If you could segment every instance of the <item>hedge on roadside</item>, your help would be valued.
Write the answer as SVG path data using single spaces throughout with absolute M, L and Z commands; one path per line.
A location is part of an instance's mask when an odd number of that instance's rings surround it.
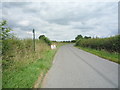
M 89 48 L 100 50 L 106 50 L 110 52 L 119 52 L 120 50 L 120 42 L 119 44 L 120 40 L 120 35 L 117 35 L 112 37 L 106 38 L 99 38 L 85 39 L 80 39 L 76 42 L 76 46 L 88 47 Z

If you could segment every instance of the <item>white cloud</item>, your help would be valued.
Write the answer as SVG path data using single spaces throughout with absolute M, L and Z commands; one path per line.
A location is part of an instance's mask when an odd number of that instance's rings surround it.
M 120 0 L 3 0 L 5 1 L 2 0 L 2 2 L 44 2 L 42 1 L 47 2 L 90 2 L 88 1 L 95 2 L 118 2 Z
M 33 33 L 29 31 L 28 31 L 25 33 L 32 35 Z
M 82 34 L 84 37 L 85 35 L 92 36 L 97 36 L 104 37 L 114 35 L 116 35 L 118 30 L 118 10 L 117 2 L 84 2 L 68 1 L 62 2 L 58 1 L 50 2 L 43 1 L 39 2 L 14 2 L 9 2 L 3 3 L 3 8 L 2 6 L 3 14 L 3 19 L 6 19 L 8 22 L 9 26 L 13 28 L 15 30 L 14 32 L 21 38 L 25 38 L 32 37 L 31 33 L 33 28 L 36 30 L 36 38 L 40 37 L 38 36 L 42 34 L 43 34 L 50 38 L 52 40 L 71 40 L 75 38 L 78 34 Z
M 26 20 L 24 20 L 17 23 L 23 26 L 29 26 L 30 24 L 30 22 Z

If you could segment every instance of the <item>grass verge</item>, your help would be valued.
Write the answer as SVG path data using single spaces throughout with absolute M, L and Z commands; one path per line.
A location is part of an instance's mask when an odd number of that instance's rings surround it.
M 50 68 L 52 65 L 53 58 L 58 48 L 63 45 L 64 44 L 59 44 L 58 42 L 57 47 L 57 49 L 52 50 L 50 49 L 42 50 L 44 51 L 40 52 L 41 56 L 40 59 L 35 58 L 37 57 L 33 57 L 33 58 L 37 59 L 32 61 L 31 58 L 26 60 L 26 63 L 21 62 L 23 61 L 18 61 L 18 63 L 15 63 L 15 65 L 8 68 L 3 71 L 3 75 L 2 80 L 3 78 L 2 87 L 5 88 L 33 88 L 35 86 L 36 82 L 40 76 L 42 74 L 43 74 L 41 78 L 40 79 L 40 85 L 42 81 L 42 80 L 47 72 Z M 40 54 L 38 52 L 40 51 L 36 51 L 36 52 L 35 56 Z M 21 58 L 22 60 L 22 57 Z
M 109 60 L 120 64 L 120 60 L 119 62 L 118 57 L 120 54 L 118 53 L 113 52 L 111 53 L 104 50 L 99 50 L 88 48 L 75 46 L 78 48 L 91 53 L 96 55 L 105 59 L 108 59 Z
M 45 74 L 49 68 L 50 68 L 52 64 L 52 60 L 54 55 L 56 51 L 54 50 L 49 50 L 45 52 L 44 53 L 44 57 L 35 61 L 35 62 L 29 64 L 21 68 L 18 69 L 20 70 L 15 70 L 13 71 L 9 70 L 8 72 L 8 70 L 5 72 L 3 72 L 3 78 L 4 82 L 3 84 L 3 88 L 32 88 L 34 86 L 35 82 L 38 78 L 40 74 L 40 73 L 44 73 Z

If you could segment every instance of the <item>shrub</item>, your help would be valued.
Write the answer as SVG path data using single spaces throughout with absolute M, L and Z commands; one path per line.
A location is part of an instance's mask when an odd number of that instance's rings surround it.
M 99 50 L 103 50 L 102 49 L 106 50 L 110 52 L 119 52 L 120 50 L 120 43 L 119 45 L 120 39 L 120 35 L 117 35 L 112 37 L 106 38 L 100 38 L 86 39 L 80 39 L 76 42 L 76 46 L 88 47 L 91 48 Z
M 51 45 L 51 41 L 46 37 L 44 36 L 46 35 L 43 35 L 39 36 L 39 39 L 42 40 L 49 45 Z
M 75 39 L 76 41 L 83 38 L 83 36 L 81 35 L 77 35 L 77 37 Z

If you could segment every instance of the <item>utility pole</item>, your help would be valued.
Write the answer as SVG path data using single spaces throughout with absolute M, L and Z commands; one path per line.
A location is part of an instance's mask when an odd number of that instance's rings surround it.
M 35 52 L 35 30 L 33 28 L 33 49 Z

